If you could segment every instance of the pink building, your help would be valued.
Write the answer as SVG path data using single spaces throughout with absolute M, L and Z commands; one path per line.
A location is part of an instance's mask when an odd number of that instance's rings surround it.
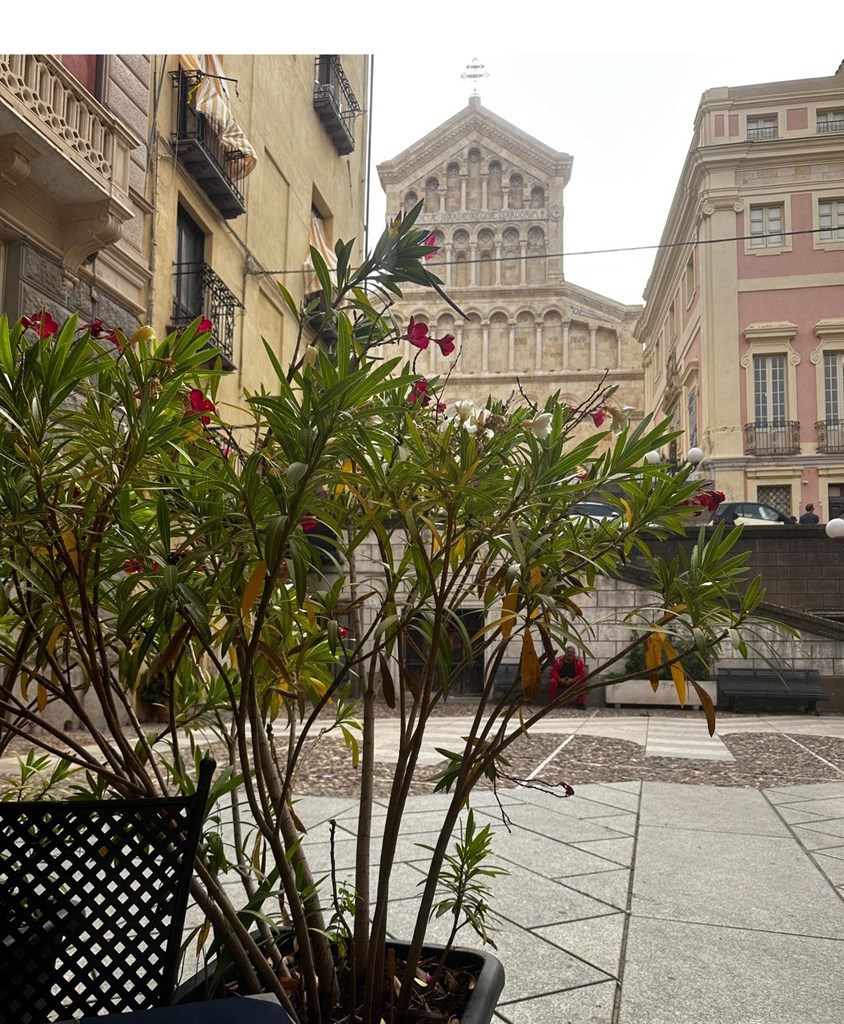
M 810 501 L 824 520 L 844 513 L 844 63 L 834 76 L 706 91 L 698 108 L 693 138 L 645 293 L 646 307 L 635 334 L 644 345 L 645 408 L 672 419 L 686 434 L 665 457 L 681 461 L 688 447 L 701 447 L 706 457 L 701 469 L 732 500 L 762 501 L 796 517 Z

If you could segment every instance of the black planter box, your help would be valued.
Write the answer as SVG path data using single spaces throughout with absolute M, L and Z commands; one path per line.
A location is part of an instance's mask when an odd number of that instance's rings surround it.
M 447 963 L 451 968 L 479 970 L 477 980 L 468 1002 L 460 1018 L 460 1024 L 490 1024 L 505 981 L 504 968 L 498 959 L 485 951 L 454 947 L 449 954 Z M 208 999 L 208 982 L 216 972 L 216 961 L 212 960 L 198 973 L 184 982 L 177 988 L 173 1003 L 182 1004 L 198 1003 Z M 439 959 L 442 955 L 444 947 L 440 945 L 425 945 L 422 951 L 422 957 Z M 399 958 L 406 957 L 410 943 L 388 940 L 387 949 L 394 949 Z M 278 1020 L 285 1021 L 290 1019 L 282 1009 L 283 1016 Z M 239 999 L 236 1004 L 241 1005 L 245 1000 Z M 229 1001 L 221 998 L 222 1003 Z

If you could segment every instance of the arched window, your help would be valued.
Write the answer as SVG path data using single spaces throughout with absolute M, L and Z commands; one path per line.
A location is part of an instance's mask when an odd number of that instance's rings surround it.
M 493 161 L 489 164 L 488 177 L 487 201 L 489 210 L 500 210 L 502 206 L 502 171 L 500 162 Z
M 459 165 L 456 162 L 448 163 L 446 175 L 446 211 L 459 211 L 461 198 L 460 175 Z
M 545 190 L 540 186 L 534 186 L 531 191 L 531 207 L 535 209 L 541 209 L 545 207 Z
M 545 257 L 546 251 L 545 236 L 543 230 L 538 227 L 532 227 L 528 233 L 528 243 L 527 252 L 528 258 L 526 270 L 526 279 L 528 284 L 543 284 L 546 279 L 546 261 Z
M 515 173 L 510 176 L 510 183 L 509 206 L 512 209 L 520 209 L 524 207 L 523 195 L 524 185 L 522 175 Z
M 509 285 L 520 284 L 519 258 L 520 254 L 519 243 L 519 232 L 513 228 L 509 228 L 504 231 L 503 238 L 503 258 L 501 280 L 502 284 Z
M 408 211 L 412 209 L 418 202 L 418 194 L 414 191 L 408 191 L 405 197 L 405 210 Z
M 439 212 L 440 205 L 439 202 L 439 185 L 437 177 L 431 177 L 426 181 L 425 208 L 425 213 L 434 213 Z
M 480 210 L 482 194 L 480 173 L 481 171 L 481 156 L 480 151 L 476 148 L 469 150 L 468 159 L 468 168 L 467 187 L 466 206 L 468 210 Z

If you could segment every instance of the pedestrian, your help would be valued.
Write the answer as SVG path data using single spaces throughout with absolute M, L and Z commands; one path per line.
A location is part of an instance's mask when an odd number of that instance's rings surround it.
M 804 525 L 814 525 L 819 523 L 819 516 L 814 511 L 814 507 L 813 503 L 808 503 L 805 507 L 805 512 L 799 517 L 799 524 Z
M 567 688 L 583 680 L 586 673 L 585 662 L 577 656 L 574 646 L 566 646 L 563 656 L 556 658 L 552 667 L 549 682 L 549 695 L 552 703 L 556 700 L 559 687 Z M 585 710 L 586 690 L 582 686 L 577 694 L 576 705 L 579 709 Z

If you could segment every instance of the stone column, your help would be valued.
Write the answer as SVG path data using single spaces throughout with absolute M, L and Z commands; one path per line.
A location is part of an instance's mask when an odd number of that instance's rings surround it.
M 516 324 L 512 320 L 509 325 L 509 340 L 508 363 L 508 367 L 510 371 L 515 371 L 515 336 Z
M 447 188 L 443 185 L 439 185 L 439 211 L 441 212 L 445 211 L 446 200 L 446 196 Z
M 478 282 L 477 244 L 473 243 L 470 243 L 469 248 L 469 277 L 471 286 L 476 286 Z
M 482 372 L 488 372 L 489 360 L 488 361 L 489 349 L 489 324 L 485 322 L 482 326 Z
M 569 344 L 570 322 L 562 323 L 562 331 L 563 335 L 562 344 L 562 369 L 569 369 Z
M 455 330 L 456 356 L 462 356 L 463 332 L 463 321 L 458 321 L 455 326 Z M 458 359 L 454 364 L 456 372 L 460 372 L 460 363 Z
M 505 210 L 509 209 L 509 186 L 502 184 L 502 209 Z
M 616 330 L 616 349 L 617 369 L 622 367 L 623 350 L 622 347 L 622 337 L 620 332 Z
M 461 173 L 460 176 L 461 189 L 460 202 L 460 210 L 464 212 L 467 208 L 467 183 L 468 173 Z
M 452 262 L 452 247 L 450 243 L 444 243 L 442 247 L 443 259 L 445 260 L 444 277 L 444 282 L 447 288 L 451 287 L 453 283 Z
M 594 369 L 597 364 L 597 327 L 593 326 L 589 326 L 590 340 L 590 369 Z
M 542 368 L 542 321 L 535 322 L 535 368 L 538 373 Z
M 481 208 L 485 211 L 488 207 L 488 173 L 482 173 L 481 178 L 482 195 L 481 200 Z
M 494 284 L 499 287 L 501 283 L 501 269 L 502 247 L 500 242 L 495 242 L 494 247 L 494 254 L 495 258 L 494 267 Z
M 526 265 L 527 245 L 527 241 L 520 241 L 520 285 L 526 285 Z

